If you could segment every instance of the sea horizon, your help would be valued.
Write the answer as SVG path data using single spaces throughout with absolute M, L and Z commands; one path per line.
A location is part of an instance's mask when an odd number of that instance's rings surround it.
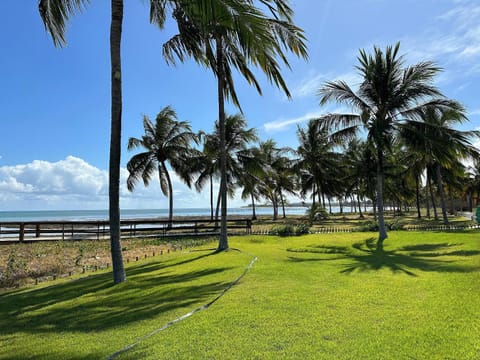
M 55 221 L 108 220 L 108 209 L 99 210 L 95 210 L 28 210 L 0 211 L 0 222 L 38 221 Z M 120 209 L 120 216 L 122 220 L 130 219 L 149 218 L 163 218 L 168 217 L 168 209 Z M 197 217 L 210 216 L 210 208 L 178 208 L 173 211 L 173 216 L 183 216 Z M 242 207 L 233 207 L 228 209 L 228 215 L 235 215 L 252 216 L 252 208 L 248 206 Z M 286 215 L 304 215 L 306 211 L 306 207 L 300 206 L 290 206 L 285 208 Z M 263 205 L 256 208 L 256 215 L 273 215 L 273 208 Z M 281 213 L 281 208 L 278 212 Z

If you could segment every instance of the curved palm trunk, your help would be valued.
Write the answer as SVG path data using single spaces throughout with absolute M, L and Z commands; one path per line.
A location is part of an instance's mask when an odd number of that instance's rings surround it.
M 169 209 L 169 215 L 168 219 L 170 228 L 172 226 L 173 218 L 173 189 L 171 179 L 169 175 L 169 173 L 164 162 L 161 162 L 159 166 L 159 179 L 162 170 L 165 174 L 166 178 L 168 187 Z
M 285 205 L 284 198 L 281 190 L 280 193 L 280 198 L 282 206 L 282 212 L 284 220 L 286 218 Z
M 448 225 L 448 218 L 447 214 L 446 205 L 445 193 L 442 181 L 441 168 L 439 164 L 436 164 L 436 180 L 440 196 L 441 206 L 443 221 L 444 225 Z
M 316 197 L 315 199 L 316 191 L 316 186 L 317 185 L 313 184 L 312 197 L 312 207 L 315 207 L 316 203 Z
M 386 228 L 384 220 L 384 215 L 383 192 L 383 153 L 381 149 L 377 151 L 378 156 L 377 167 L 377 206 L 378 216 L 379 232 L 379 236 L 377 244 L 377 250 L 383 250 L 383 244 L 384 240 L 388 237 Z
M 213 183 L 213 177 L 214 176 L 210 175 L 210 221 L 213 221 L 214 216 L 214 212 L 213 208 L 214 206 Z
M 419 220 L 421 217 L 420 199 L 420 195 L 419 182 L 418 176 L 415 176 L 416 188 L 416 198 L 417 216 Z
M 428 182 L 431 200 L 432 204 L 432 208 L 434 213 L 434 220 L 438 221 L 438 217 L 437 208 L 435 200 L 435 196 L 433 190 L 431 177 L 427 174 L 428 178 Z
M 273 208 L 273 220 L 277 220 L 278 218 L 278 203 L 276 199 L 275 198 L 272 202 Z
M 221 36 L 216 36 L 216 50 L 217 74 L 219 117 L 220 143 L 220 165 L 221 177 L 220 186 L 221 208 L 221 222 L 220 237 L 217 251 L 229 250 L 227 231 L 227 190 L 226 167 L 226 144 L 225 121 L 224 98 L 224 75 L 225 77 L 223 66 L 223 42 Z
M 120 215 L 119 196 L 121 144 L 122 93 L 121 70 L 121 59 L 120 55 L 123 14 L 123 0 L 111 0 L 111 7 L 110 47 L 111 65 L 111 128 L 110 149 L 109 172 L 109 219 L 111 250 L 112 263 L 114 283 L 117 284 L 125 281 L 126 277 L 123 264 L 122 251 L 120 236 Z
M 253 192 L 251 193 L 252 209 L 252 219 L 255 220 L 257 219 L 256 212 L 255 202 L 255 198 L 253 194 Z
M 364 219 L 364 216 L 362 212 L 361 205 L 360 196 L 357 192 L 357 197 L 358 205 L 359 215 L 360 219 Z

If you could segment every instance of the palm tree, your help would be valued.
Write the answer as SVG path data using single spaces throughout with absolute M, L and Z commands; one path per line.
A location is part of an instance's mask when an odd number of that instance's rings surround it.
M 111 62 L 111 127 L 109 173 L 109 208 L 111 251 L 114 283 L 120 283 L 126 280 L 123 262 L 120 238 L 120 218 L 119 197 L 120 175 L 121 133 L 122 94 L 120 50 L 123 19 L 123 0 L 111 0 L 110 54 Z M 47 32 L 51 35 L 55 46 L 64 46 L 66 42 L 65 34 L 66 23 L 76 12 L 80 11 L 88 4 L 90 0 L 39 0 L 39 11 Z
M 175 55 L 181 62 L 189 55 L 203 65 L 211 68 L 217 79 L 217 87 L 220 141 L 219 145 L 220 157 L 221 232 L 217 251 L 228 250 L 227 223 L 227 164 L 225 114 L 225 97 L 232 100 L 235 105 L 240 108 L 239 101 L 235 90 L 231 68 L 236 68 L 247 81 L 261 93 L 261 88 L 250 68 L 252 64 L 259 67 L 275 85 L 283 89 L 288 96 L 291 96 L 281 74 L 277 57 L 287 66 L 289 65 L 284 52 L 285 48 L 298 56 L 307 57 L 306 47 L 302 30 L 292 24 L 292 12 L 286 0 L 262 0 L 274 17 L 270 18 L 253 5 L 253 1 L 232 0 L 216 1 L 203 0 L 189 3 L 189 5 L 173 9 L 180 33 L 164 45 L 164 54 L 168 61 L 175 63 Z
M 160 111 L 157 116 L 154 123 L 146 116 L 143 117 L 143 125 L 145 134 L 140 138 L 131 137 L 128 142 L 128 149 L 131 150 L 140 147 L 147 150 L 133 156 L 126 165 L 129 172 L 127 183 L 128 190 L 132 191 L 139 180 L 142 179 L 146 187 L 157 170 L 162 193 L 169 198 L 169 222 L 173 221 L 173 191 L 171 179 L 169 172 L 167 168 L 167 162 L 175 170 L 190 187 L 191 175 L 190 171 L 186 170 L 191 158 L 196 155 L 196 151 L 190 147 L 190 144 L 197 141 L 196 134 L 193 133 L 188 122 L 182 121 L 177 121 L 177 116 L 175 112 L 171 107 L 167 106 Z
M 229 188 L 228 195 L 234 196 L 233 186 L 238 180 L 244 176 L 245 170 L 255 171 L 257 165 L 253 163 L 253 156 L 251 152 L 248 148 L 248 144 L 257 140 L 256 130 L 252 128 L 247 128 L 247 123 L 245 118 L 240 114 L 226 116 L 225 126 L 226 140 L 225 151 L 226 149 L 226 157 L 227 182 L 233 185 Z M 196 161 L 192 161 L 195 165 L 191 168 L 191 172 L 198 175 L 195 185 L 197 190 L 200 191 L 208 180 L 210 180 L 211 188 L 211 202 L 213 202 L 213 195 L 212 181 L 214 176 L 218 177 L 221 172 L 220 159 L 221 161 L 220 138 L 220 128 L 219 121 L 215 121 L 215 131 L 211 134 L 202 133 L 201 136 L 204 140 L 204 148 L 203 155 Z M 218 197 L 218 204 L 221 200 L 221 191 Z M 217 213 L 220 208 L 217 205 Z
M 294 194 L 296 188 L 295 177 L 295 173 L 292 160 L 285 155 L 291 150 L 287 148 L 278 148 L 275 142 L 271 139 L 259 144 L 261 159 L 264 169 L 258 185 L 258 190 L 260 194 L 271 202 L 273 209 L 273 220 L 277 220 L 278 216 L 278 209 L 281 204 L 283 211 L 283 215 L 285 218 L 285 205 L 284 192 Z
M 440 109 L 434 106 L 428 106 L 419 111 L 419 120 L 411 119 L 402 124 L 400 131 L 404 142 L 411 150 L 417 154 L 421 154 L 423 160 L 430 168 L 435 180 L 440 198 L 440 202 L 442 211 L 442 216 L 444 224 L 448 224 L 448 220 L 446 208 L 446 200 L 442 177 L 442 171 L 452 169 L 460 159 L 464 159 L 477 152 L 469 140 L 480 134 L 478 131 L 463 131 L 455 129 L 452 126 L 463 123 L 467 120 L 462 106 L 458 103 L 453 103 L 450 109 Z
M 241 166 L 241 173 L 238 179 L 238 185 L 243 189 L 240 197 L 244 200 L 250 199 L 252 210 L 252 220 L 257 220 L 255 201 L 258 201 L 261 197 L 259 186 L 260 181 L 265 175 L 265 165 L 263 162 L 263 155 L 258 147 L 249 147 L 246 154 L 242 159 Z
M 297 132 L 299 143 L 296 153 L 299 157 L 295 165 L 298 172 L 302 173 L 302 191 L 304 194 L 309 190 L 317 194 L 319 203 L 325 208 L 325 194 L 332 190 L 333 181 L 340 178 L 339 173 L 340 165 L 339 167 L 340 154 L 334 151 L 335 145 L 329 137 L 326 129 L 321 127 L 317 120 L 312 119 L 308 123 L 306 129 L 298 127 Z M 313 194 L 313 202 L 315 202 L 315 197 Z
M 432 83 L 434 76 L 441 70 L 433 63 L 428 61 L 405 67 L 403 57 L 398 55 L 400 43 L 397 43 L 394 47 L 388 46 L 384 53 L 380 48 L 374 47 L 373 55 L 368 55 L 364 50 L 360 50 L 359 63 L 357 68 L 363 79 L 356 92 L 344 81 L 327 82 L 319 90 L 320 104 L 324 104 L 330 101 L 335 101 L 353 107 L 358 113 L 328 114 L 321 118 L 323 125 L 336 130 L 336 137 L 352 138 L 362 128 L 367 131 L 367 139 L 373 146 L 377 164 L 376 179 L 376 197 L 378 214 L 379 232 L 377 248 L 382 251 L 384 241 L 387 237 L 387 232 L 384 220 L 384 199 L 383 195 L 384 185 L 384 159 L 386 153 L 390 148 L 398 127 L 403 119 L 418 118 L 422 110 L 428 105 L 443 109 L 453 108 L 457 104 L 444 98 L 440 92 Z

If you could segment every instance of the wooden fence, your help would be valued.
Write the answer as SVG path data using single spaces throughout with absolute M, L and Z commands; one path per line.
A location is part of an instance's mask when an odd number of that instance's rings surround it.
M 24 222 L 0 222 L 0 243 L 25 242 L 31 241 L 54 240 L 69 240 L 98 239 L 109 236 L 109 221 L 26 221 Z M 188 236 L 211 235 L 218 234 L 220 230 L 220 222 L 212 221 L 208 219 L 177 219 L 170 221 L 166 220 L 144 219 L 136 220 L 121 220 L 120 229 L 122 237 L 147 237 Z M 242 233 L 251 234 L 251 219 L 237 219 L 228 219 L 228 232 L 234 234 Z

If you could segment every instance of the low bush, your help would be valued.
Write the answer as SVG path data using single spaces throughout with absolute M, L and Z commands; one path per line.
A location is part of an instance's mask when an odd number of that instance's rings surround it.
M 295 234 L 295 229 L 293 225 L 289 224 L 283 224 L 281 225 L 274 225 L 271 229 L 269 233 L 272 235 L 285 236 L 291 236 Z
M 283 236 L 287 236 L 300 235 L 309 234 L 309 226 L 305 224 L 291 225 L 293 224 L 283 224 L 281 225 L 276 225 L 272 227 L 269 233 L 272 235 Z

